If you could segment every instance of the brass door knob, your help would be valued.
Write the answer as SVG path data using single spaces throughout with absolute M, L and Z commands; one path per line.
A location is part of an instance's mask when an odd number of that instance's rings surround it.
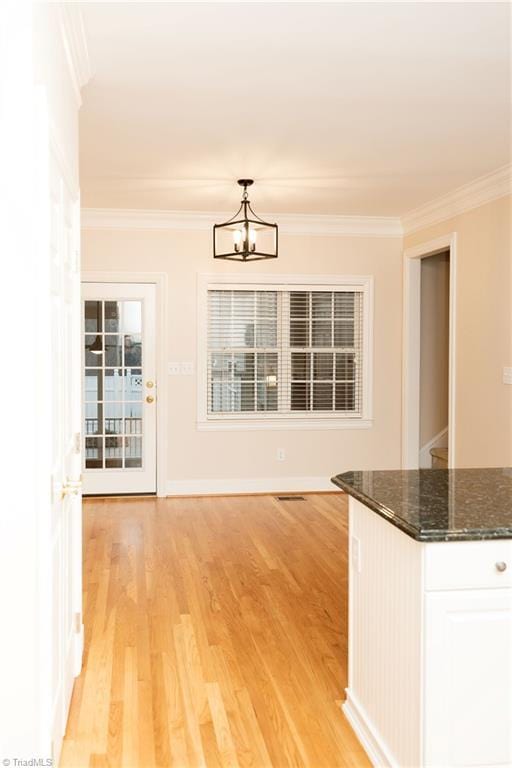
M 149 388 L 153 388 L 154 386 L 154 382 L 150 380 L 149 379 L 146 383 L 146 387 Z
M 155 402 L 154 401 L 154 397 L 150 395 L 149 394 L 146 398 L 146 402 L 149 403 Z
M 79 480 L 73 481 L 67 480 L 62 487 L 61 494 L 61 499 L 67 496 L 78 495 L 80 494 L 82 486 L 81 477 Z

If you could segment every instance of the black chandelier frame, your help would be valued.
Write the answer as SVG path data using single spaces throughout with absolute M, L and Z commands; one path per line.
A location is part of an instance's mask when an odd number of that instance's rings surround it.
M 244 188 L 243 196 L 238 210 L 232 218 L 220 224 L 215 224 L 213 228 L 213 252 L 214 258 L 219 259 L 241 261 L 254 261 L 278 258 L 278 225 L 264 221 L 253 211 L 248 197 L 247 188 L 255 182 L 251 179 L 239 179 L 237 183 Z M 241 230 L 247 234 L 242 241 L 242 247 L 226 253 L 217 253 L 217 235 L 218 231 L 225 228 L 234 231 L 234 225 L 241 225 Z M 250 224 L 257 225 L 259 231 L 263 228 L 274 231 L 274 252 L 257 251 L 257 243 L 250 243 Z

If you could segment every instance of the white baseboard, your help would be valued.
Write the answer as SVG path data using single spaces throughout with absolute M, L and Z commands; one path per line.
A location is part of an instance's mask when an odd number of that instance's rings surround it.
M 373 766 L 377 768 L 398 768 L 398 763 L 392 756 L 380 737 L 377 730 L 367 715 L 364 709 L 351 691 L 347 687 L 346 692 L 347 697 L 342 706 L 343 712 L 368 756 Z
M 335 491 L 337 490 L 328 477 L 285 477 L 263 478 L 207 479 L 173 480 L 167 483 L 167 496 L 223 494 L 273 493 L 280 492 L 287 493 Z
M 419 468 L 431 468 L 432 465 L 430 453 L 431 448 L 448 447 L 448 426 L 447 426 L 437 434 L 427 443 L 420 448 L 419 463 Z

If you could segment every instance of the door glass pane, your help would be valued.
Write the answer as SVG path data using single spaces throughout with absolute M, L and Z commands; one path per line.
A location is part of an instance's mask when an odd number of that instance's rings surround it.
M 97 370 L 85 369 L 84 386 L 84 397 L 85 401 L 98 401 L 103 399 L 103 374 L 101 370 Z
M 125 367 L 140 366 L 142 361 L 142 342 L 140 334 L 126 334 L 124 337 L 124 352 L 125 356 L 124 363 Z
M 133 434 L 141 434 L 142 430 L 142 403 L 132 403 L 126 403 L 124 407 L 125 412 L 124 433 L 128 435 Z
M 85 414 L 85 435 L 101 435 L 103 432 L 103 404 L 96 402 L 86 402 L 84 406 Z
M 113 369 L 105 369 L 104 374 L 105 374 L 104 381 L 104 400 L 121 400 L 123 393 L 123 382 L 122 369 L 118 368 Z
M 142 305 L 140 301 L 125 301 L 123 304 L 123 332 L 130 335 L 137 334 L 141 334 L 142 330 L 142 319 L 141 317 Z
M 105 335 L 105 365 L 108 366 L 117 367 L 122 365 L 122 346 L 121 341 L 122 337 L 118 335 Z
M 116 301 L 105 301 L 105 332 L 120 332 L 121 303 Z
M 85 464 L 86 468 L 94 469 L 103 467 L 103 437 L 86 437 L 85 442 Z
M 122 462 L 123 438 L 115 436 L 105 436 L 105 464 L 106 468 L 122 468 Z
M 85 468 L 111 470 L 137 469 L 143 467 L 143 399 L 144 385 L 142 365 L 143 356 L 142 341 L 142 301 L 91 301 L 84 302 L 84 408 Z M 249 379 L 254 390 L 254 355 L 240 355 L 237 359 L 237 379 Z M 242 392 L 238 385 L 238 408 L 241 408 Z M 249 407 L 247 395 L 244 390 L 244 406 Z M 230 366 L 230 379 L 234 369 Z
M 129 369 L 131 368 L 125 370 L 125 401 L 142 400 L 142 374 L 141 369 Z
M 86 335 L 84 343 L 85 361 L 85 366 L 96 367 L 101 367 L 103 364 L 103 337 L 100 335 Z
M 84 322 L 85 332 L 101 333 L 102 329 L 102 301 L 85 301 Z
M 118 435 L 123 433 L 123 407 L 122 403 L 112 402 L 107 402 L 104 404 L 105 420 L 105 435 Z
M 142 437 L 125 437 L 125 468 L 138 468 L 142 467 Z

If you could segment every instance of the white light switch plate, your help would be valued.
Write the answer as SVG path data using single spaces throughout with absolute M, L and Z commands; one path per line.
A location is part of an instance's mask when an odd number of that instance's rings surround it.
M 170 362 L 168 365 L 168 369 L 169 375 L 193 375 L 194 371 L 194 364 L 191 362 Z
M 504 367 L 503 370 L 503 383 L 508 384 L 512 384 L 512 367 Z

